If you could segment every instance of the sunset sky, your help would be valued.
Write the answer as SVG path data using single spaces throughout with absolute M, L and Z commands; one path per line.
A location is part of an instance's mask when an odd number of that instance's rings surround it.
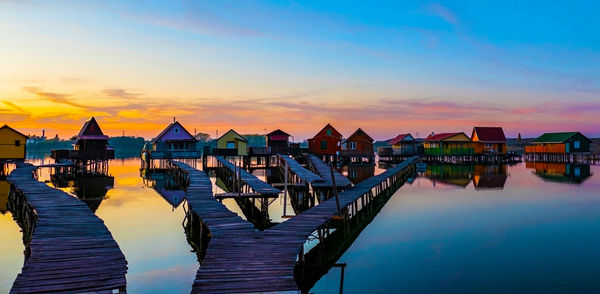
M 151 139 L 176 117 L 190 132 L 223 133 L 232 127 L 241 133 L 263 133 L 280 127 L 299 140 L 311 137 L 329 121 L 346 136 L 360 126 L 376 139 L 386 139 L 407 131 L 422 137 L 431 132 L 462 131 L 469 133 L 473 126 L 503 126 L 508 136 L 536 136 L 545 131 L 579 130 L 590 137 L 600 136 L 600 5 L 595 1 L 518 1 L 490 4 L 485 1 L 416 2 L 412 1 L 164 1 L 0 1 L 0 121 L 29 134 L 40 134 L 44 128 L 49 136 L 72 137 L 90 116 L 94 115 L 107 135 L 137 135 Z

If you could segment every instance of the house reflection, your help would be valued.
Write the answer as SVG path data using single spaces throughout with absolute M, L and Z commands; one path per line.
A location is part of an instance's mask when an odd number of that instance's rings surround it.
M 7 181 L 5 176 L 1 176 L 0 179 L 0 214 L 5 214 L 8 210 L 8 198 L 10 190 L 10 183 Z
M 375 175 L 375 165 L 349 165 L 344 167 L 342 171 L 348 178 L 355 185 Z
M 156 190 L 161 197 L 171 205 L 173 209 L 177 209 L 185 199 L 185 191 L 183 191 L 170 174 L 163 170 L 155 170 L 143 169 L 141 175 L 144 180 L 144 184 L 148 187 Z
M 106 197 L 108 190 L 112 189 L 114 185 L 114 177 L 99 173 L 88 173 L 54 172 L 50 177 L 53 186 L 57 188 L 70 188 L 72 194 L 76 195 L 78 198 L 85 202 L 88 207 L 94 212 L 97 210 L 102 202 Z
M 471 165 L 428 165 L 427 170 L 424 174 L 424 176 L 430 179 L 434 184 L 439 183 L 462 187 L 466 187 L 471 181 L 474 173 L 474 167 Z
M 507 165 L 474 165 L 473 184 L 476 189 L 503 189 L 507 179 Z
M 580 184 L 592 175 L 590 171 L 590 164 L 555 163 L 537 162 L 526 162 L 526 168 L 535 170 L 532 172 L 545 181 L 562 183 L 573 184 Z

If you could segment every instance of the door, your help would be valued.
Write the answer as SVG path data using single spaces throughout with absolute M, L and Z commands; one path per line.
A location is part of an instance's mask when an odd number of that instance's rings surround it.
M 570 143 L 565 143 L 565 151 L 566 153 L 570 153 Z

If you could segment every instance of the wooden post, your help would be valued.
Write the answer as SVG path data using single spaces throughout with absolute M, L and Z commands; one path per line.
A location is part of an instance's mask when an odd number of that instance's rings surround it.
M 338 215 L 341 216 L 341 210 L 339 201 L 337 188 L 333 169 L 333 165 L 331 163 L 330 167 L 331 175 L 332 180 L 333 188 L 334 195 L 336 199 L 336 203 Z

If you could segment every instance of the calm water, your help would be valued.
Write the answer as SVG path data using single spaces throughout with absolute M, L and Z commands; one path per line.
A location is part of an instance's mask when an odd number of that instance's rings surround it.
M 600 186 L 599 167 L 518 164 L 510 167 L 431 167 L 411 184 L 407 184 L 398 190 L 339 260 L 347 264 L 344 279 L 344 293 L 378 292 L 383 293 L 463 293 L 467 292 L 526 293 L 592 293 L 599 292 L 600 254 L 596 249 L 600 234 Z M 86 201 L 105 222 L 129 262 L 128 289 L 129 293 L 188 293 L 199 265 L 195 254 L 187 241 L 182 223 L 185 216 L 177 191 L 162 194 L 152 188 L 177 190 L 167 180 L 144 181 L 140 176 L 138 159 L 115 160 L 110 163 L 110 178 L 102 180 L 101 188 L 64 188 L 67 192 L 77 195 L 87 193 Z M 3 233 L 0 239 L 0 293 L 8 292 L 23 263 L 23 247 L 20 230 L 8 213 L 0 214 L 0 229 Z M 340 281 L 340 268 L 332 268 L 311 290 L 316 293 L 338 293 Z M 269 207 L 269 216 L 275 223 L 283 220 L 283 199 L 276 199 Z M 348 175 L 359 180 L 382 169 L 362 169 L 346 170 Z M 241 212 L 235 201 L 224 202 L 232 211 Z M 214 177 L 214 191 L 222 191 Z M 51 178 L 45 170 L 41 175 L 42 180 Z M 294 213 L 288 202 L 287 215 Z

